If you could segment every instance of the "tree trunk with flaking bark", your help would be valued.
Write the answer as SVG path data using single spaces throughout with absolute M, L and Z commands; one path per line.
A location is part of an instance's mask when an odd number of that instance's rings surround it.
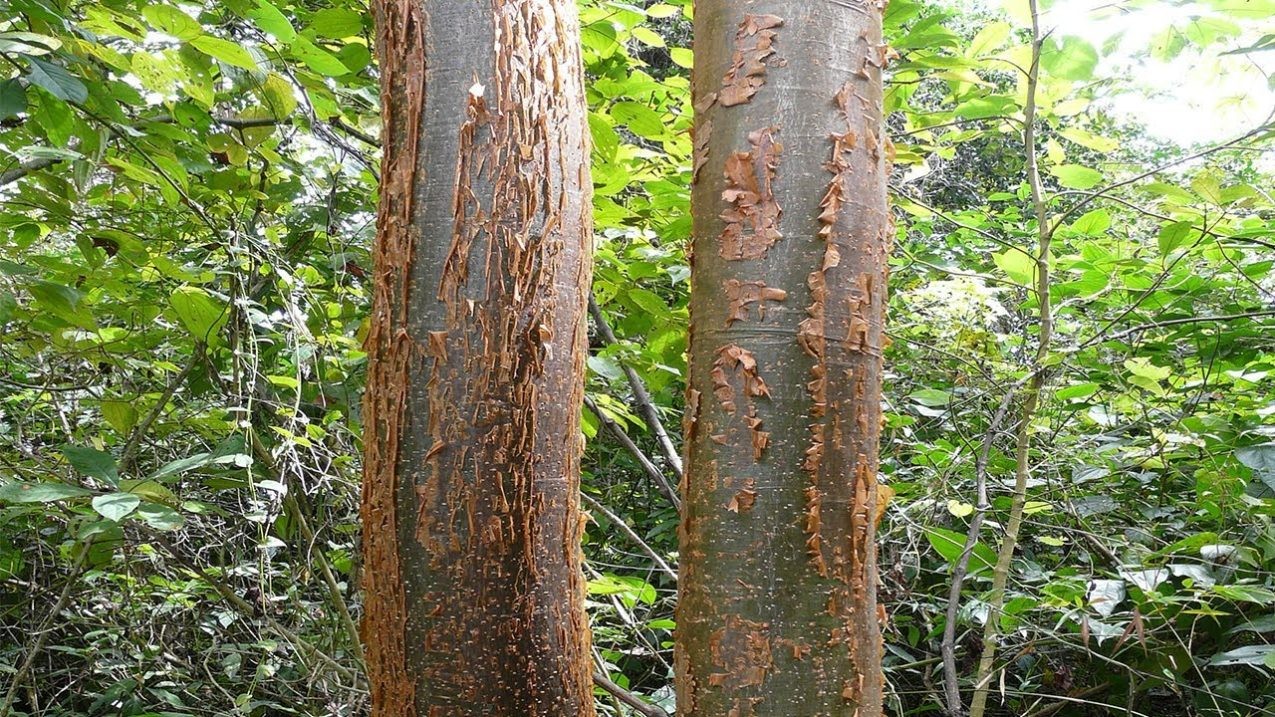
M 578 22 L 574 0 L 375 0 L 382 79 L 384 161 L 375 263 L 375 297 L 367 348 L 369 360 L 365 421 L 366 468 L 363 500 L 366 612 L 364 629 L 374 715 L 381 717 L 558 717 L 594 714 L 580 557 L 581 516 L 578 509 L 579 429 L 586 334 L 584 320 L 590 274 L 590 181 Z
M 875 561 L 880 393 L 888 252 L 893 229 L 886 203 L 889 144 L 882 134 L 882 4 L 849 0 L 838 2 L 700 0 L 696 7 L 694 99 L 696 103 L 692 315 L 677 650 L 678 713 L 686 717 L 879 717 L 882 703 L 881 645 Z

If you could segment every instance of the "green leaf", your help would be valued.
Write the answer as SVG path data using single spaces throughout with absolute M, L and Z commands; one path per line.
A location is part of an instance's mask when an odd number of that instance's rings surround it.
M 141 11 L 144 18 L 156 29 L 179 40 L 186 41 L 192 40 L 203 34 L 203 29 L 199 22 L 177 8 L 170 5 L 148 5 Z
M 198 50 L 211 57 L 227 64 L 249 70 L 258 70 L 258 65 L 251 53 L 239 44 L 217 37 L 202 35 L 192 40 L 190 44 Z
M 349 74 L 349 69 L 336 56 L 321 48 L 303 37 L 298 36 L 291 47 L 291 53 L 313 71 L 325 76 L 334 77 Z
M 957 532 L 941 528 L 926 528 L 926 536 L 932 547 L 944 558 L 953 565 L 958 561 L 963 551 L 966 540 L 966 536 Z M 997 559 L 995 552 L 981 542 L 976 542 L 968 563 L 970 575 L 993 569 Z
M 215 299 L 204 290 L 196 287 L 184 286 L 174 291 L 170 298 L 170 306 L 180 322 L 192 336 L 211 345 L 216 345 L 220 343 L 219 331 L 228 319 L 229 309 L 225 304 Z
M 129 493 L 120 492 L 94 497 L 92 501 L 92 508 L 106 519 L 118 522 L 131 513 L 140 505 L 141 501 L 139 496 Z
M 0 81 L 0 122 L 17 116 L 27 109 L 26 93 L 20 82 L 16 77 Z
M 1071 228 L 1080 233 L 1089 236 L 1100 236 L 1111 226 L 1111 216 L 1105 209 L 1096 209 L 1085 214 L 1071 224 Z
M 1066 36 L 1060 40 L 1047 41 L 1042 48 L 1041 66 L 1048 74 L 1056 78 L 1075 81 L 1084 81 L 1092 78 L 1099 60 L 1098 51 L 1088 42 L 1076 36 Z
M 70 464 L 81 474 L 95 478 L 114 486 L 118 484 L 119 477 L 115 459 L 111 454 L 88 447 L 67 444 L 62 447 L 61 451 Z
M 0 486 L 0 502 L 17 503 L 47 503 L 74 498 L 84 497 L 93 494 L 88 490 L 75 486 L 59 483 L 36 483 L 14 482 Z
M 1157 243 L 1161 256 L 1167 256 L 1188 241 L 1195 234 L 1193 222 L 1180 221 L 1162 226 L 1157 235 Z
M 662 299 L 656 294 L 647 290 L 638 288 L 629 290 L 627 293 L 629 299 L 646 313 L 652 316 L 662 316 L 668 314 L 668 308 Z
M 1077 164 L 1065 164 L 1050 168 L 1050 173 L 1054 175 L 1062 186 L 1073 189 L 1089 189 L 1101 183 L 1103 177 L 1101 173 L 1096 170 Z
M 693 54 L 691 50 L 684 48 L 672 48 L 670 51 L 670 56 L 673 62 L 679 66 L 688 69 L 693 69 Z
M 1240 665 L 1273 667 L 1272 658 L 1275 658 L 1275 645 L 1251 645 L 1216 654 L 1210 659 L 1208 665 L 1214 667 Z
M 312 16 L 309 27 L 318 36 L 333 39 L 339 39 L 359 35 L 363 28 L 363 16 L 359 13 L 343 8 L 327 8 L 317 12 Z
M 1012 280 L 1017 283 L 1029 286 L 1035 283 L 1036 260 L 1025 252 L 1011 249 L 999 254 L 993 254 L 993 262 Z
M 28 81 L 40 87 L 59 99 L 70 102 L 82 103 L 88 99 L 88 89 L 81 80 L 59 65 L 35 58 L 28 57 L 29 69 L 27 77 Z
M 665 47 L 666 44 L 663 38 L 656 32 L 644 26 L 638 26 L 633 29 L 632 33 L 635 39 L 646 45 L 653 47 Z
M 1216 585 L 1209 589 L 1213 593 L 1230 600 L 1237 602 L 1246 602 L 1261 605 L 1269 605 L 1275 602 L 1275 591 L 1254 585 Z
M 626 125 L 633 133 L 648 139 L 660 139 L 665 136 L 666 131 L 660 114 L 644 104 L 630 101 L 623 101 L 615 104 L 611 109 L 611 115 L 618 124 Z
M 1078 398 L 1084 398 L 1092 395 L 1100 389 L 1099 383 L 1083 383 L 1058 389 L 1055 393 L 1056 398 L 1063 400 L 1068 400 Z
M 1136 357 L 1125 361 L 1123 366 L 1134 375 L 1150 379 L 1157 382 L 1169 378 L 1172 372 L 1171 368 L 1156 366 L 1150 360 L 1142 357 Z
M 1011 35 L 1013 27 L 1007 22 L 994 22 L 985 26 L 978 32 L 970 43 L 967 54 L 970 57 L 982 57 L 999 49 Z
M 263 30 L 272 35 L 281 42 L 286 44 L 294 41 L 297 36 L 296 31 L 286 16 L 276 7 L 266 0 L 257 0 L 257 6 L 246 14 Z
M 175 510 L 167 506 L 150 502 L 141 504 L 135 512 L 146 524 L 155 529 L 163 531 L 170 531 L 180 529 L 184 523 L 184 517 Z

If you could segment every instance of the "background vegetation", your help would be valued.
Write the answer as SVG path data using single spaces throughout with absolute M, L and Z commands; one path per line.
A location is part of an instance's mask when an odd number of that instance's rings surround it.
M 365 708 L 357 636 L 359 433 L 377 170 L 378 96 L 367 9 L 357 0 L 227 0 L 219 2 L 0 0 L 0 419 L 0 715 L 351 715 Z M 992 568 L 1013 508 L 1017 444 L 1027 444 L 1022 530 L 1006 587 L 990 701 L 999 714 L 1275 715 L 1275 213 L 1270 117 L 1218 143 L 1167 144 L 1121 108 L 1142 97 L 1137 68 L 1205 67 L 1224 81 L 1256 70 L 1275 44 L 1272 0 L 1130 1 L 1104 11 L 1154 28 L 1147 43 L 1053 32 L 1062 4 L 1042 16 L 1038 86 L 1028 91 L 1032 35 L 1025 2 L 996 6 L 891 0 L 887 111 L 895 149 L 896 247 L 882 480 L 895 492 L 882 520 L 882 598 L 889 611 L 886 666 L 893 715 L 941 713 L 943 631 L 951 623 L 955 665 L 968 691 L 989 609 Z M 581 0 L 594 158 L 597 264 L 586 434 L 587 568 L 598 670 L 669 710 L 676 553 L 676 443 L 683 389 L 691 162 L 689 1 L 632 3 Z M 1054 341 L 1040 358 L 1039 266 L 1048 267 Z M 1021 391 L 1033 375 L 1042 377 L 1039 405 L 1020 433 Z M 982 524 L 954 601 L 954 569 L 972 525 Z M 599 693 L 611 715 L 630 709 Z

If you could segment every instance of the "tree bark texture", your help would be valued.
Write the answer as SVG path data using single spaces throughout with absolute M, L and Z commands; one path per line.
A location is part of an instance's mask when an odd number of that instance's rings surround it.
M 883 2 L 786 0 L 699 0 L 695 14 L 693 242 L 689 379 L 676 660 L 679 713 L 685 717 L 877 717 L 882 709 L 881 618 L 875 596 L 878 444 L 887 259 L 893 231 L 885 194 L 891 146 L 882 131 Z
M 594 715 L 580 550 L 581 520 L 578 504 L 580 433 L 591 243 L 589 156 L 577 13 L 574 0 L 375 0 L 382 87 L 384 152 L 364 420 L 366 461 L 363 503 L 366 613 L 363 627 L 374 713 L 377 717 L 552 716 Z

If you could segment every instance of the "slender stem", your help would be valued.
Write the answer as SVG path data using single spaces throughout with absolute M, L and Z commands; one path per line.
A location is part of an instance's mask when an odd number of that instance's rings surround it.
M 963 706 L 961 702 L 955 652 L 956 630 L 960 605 L 960 598 L 970 559 L 977 544 L 981 526 L 990 507 L 987 489 L 987 474 L 986 467 L 994 439 L 1000 432 L 1000 427 L 1018 390 L 1016 385 L 1007 392 L 991 422 L 985 435 L 976 462 L 975 470 L 978 501 L 977 510 L 970 523 L 964 548 L 953 570 L 952 583 L 949 592 L 945 626 L 941 647 L 944 676 L 944 690 L 949 714 L 955 716 L 962 714 Z
M 680 507 L 680 499 L 672 486 L 667 480 L 664 474 L 618 424 L 602 411 L 592 399 L 586 395 L 584 403 L 595 415 L 611 435 L 636 459 L 643 469 L 659 488 L 662 494 L 676 507 Z
M 582 499 L 590 508 L 599 512 L 605 516 L 653 559 L 659 568 L 673 581 L 677 581 L 677 572 L 620 517 L 611 511 L 602 504 L 587 494 L 581 493 Z
M 127 440 L 119 461 L 120 472 L 126 472 L 131 470 L 136 453 L 140 446 L 142 440 L 152 425 L 163 413 L 168 403 L 179 388 L 198 364 L 203 360 L 204 350 L 204 344 L 197 343 L 190 359 L 177 376 L 168 384 L 156 403 L 141 423 L 136 426 Z
M 593 683 L 645 717 L 668 717 L 668 713 L 659 707 L 646 702 L 616 684 L 600 673 L 594 672 L 593 677 Z
M 664 426 L 654 402 L 637 372 L 629 366 L 622 364 L 622 368 L 633 393 L 639 414 L 658 440 L 664 457 L 680 479 L 684 471 L 682 460 L 678 450 Z M 589 311 L 598 332 L 607 345 L 618 344 L 617 339 L 593 295 L 589 296 Z
M 1046 366 L 1052 342 L 1053 326 L 1049 256 L 1053 232 L 1048 220 L 1048 206 L 1043 194 L 1036 149 L 1036 95 L 1039 79 L 1042 40 L 1037 0 L 1029 0 L 1032 20 L 1032 61 L 1028 76 L 1023 139 L 1026 158 L 1026 172 L 1037 222 L 1036 289 L 1039 311 L 1039 327 L 1038 348 L 1022 398 L 1021 416 L 1016 433 L 1016 469 L 1009 519 L 994 569 L 992 585 L 970 712 L 970 717 L 983 717 L 992 679 L 1001 616 L 1009 573 L 1024 515 L 1026 499 L 1032 424 L 1036 416 L 1041 392 L 1046 380 Z
M 15 673 L 9 689 L 0 705 L 0 717 L 8 717 L 17 693 L 31 669 L 36 659 L 43 649 L 51 632 L 53 622 L 69 602 L 71 593 L 86 564 L 93 541 L 91 537 L 84 545 L 72 568 L 65 585 L 57 600 L 37 630 L 34 641 L 22 663 Z

